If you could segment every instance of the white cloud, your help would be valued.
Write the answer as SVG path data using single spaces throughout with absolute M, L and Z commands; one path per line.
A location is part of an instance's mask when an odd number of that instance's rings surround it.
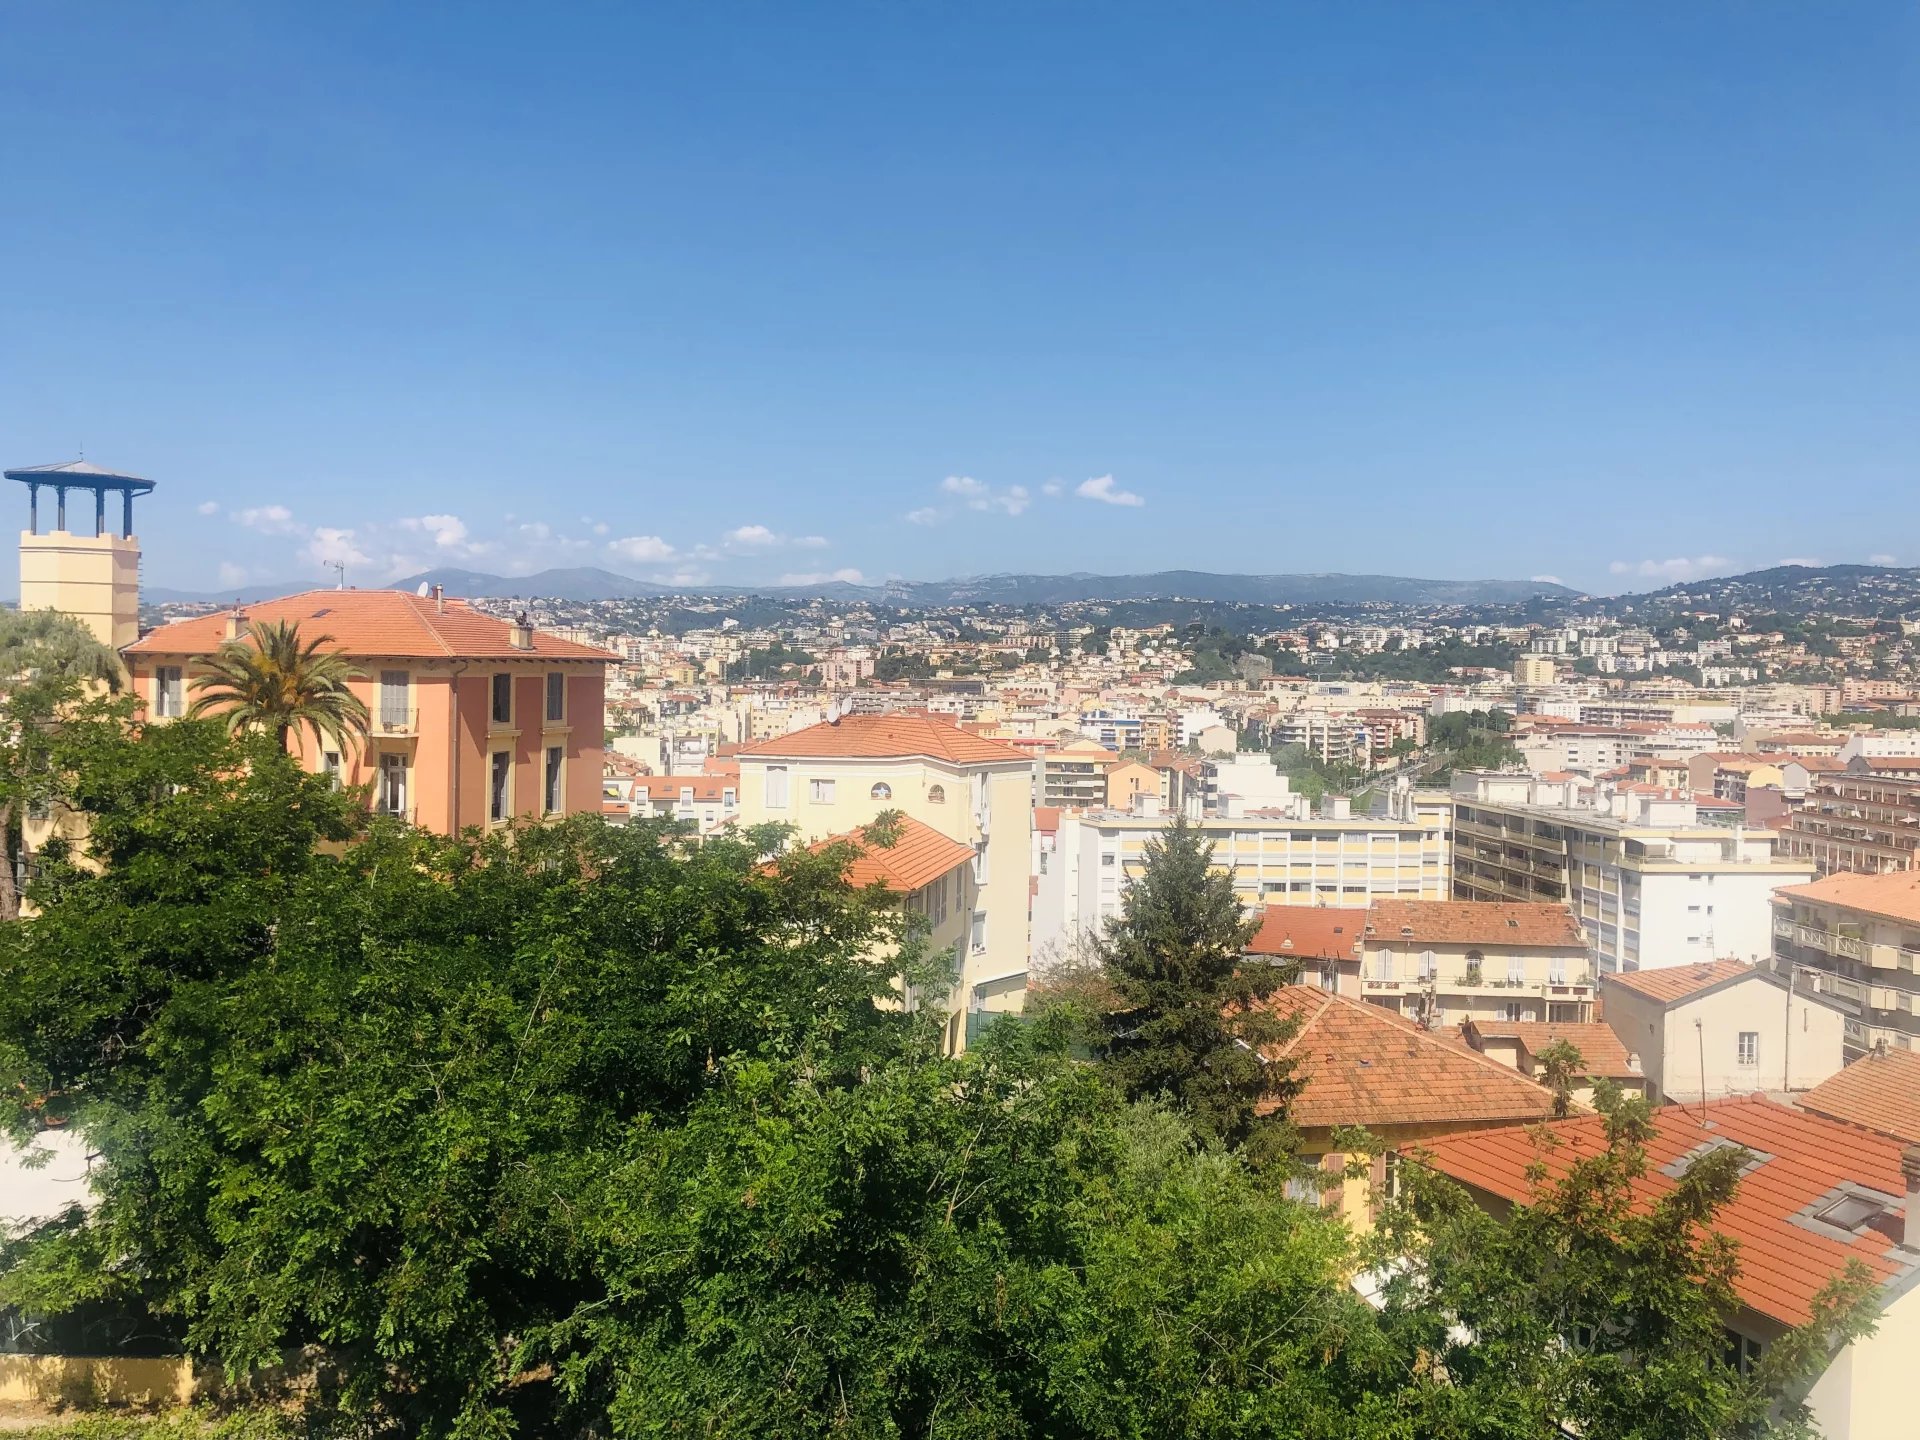
M 830 543 L 826 537 L 817 535 L 797 536 L 791 542 L 796 548 L 811 549 L 826 549 Z
M 639 562 L 657 562 L 673 558 L 676 553 L 675 547 L 655 535 L 635 535 L 607 541 L 607 549 L 623 559 Z
M 610 528 L 608 524 L 604 522 L 595 522 L 592 527 L 593 533 L 598 536 L 604 536 L 610 533 Z
M 1061 496 L 1065 488 L 1064 483 L 1057 479 L 1050 479 L 1042 484 L 1041 489 L 1042 494 L 1050 498 Z
M 654 575 L 649 577 L 652 583 L 671 586 L 696 586 L 705 584 L 711 577 L 708 572 L 692 569 L 683 569 L 678 571 Z
M 203 516 L 211 516 L 218 513 L 221 507 L 218 502 L 208 500 L 200 503 L 197 507 L 197 512 Z
M 1616 560 L 1609 564 L 1610 573 L 1619 576 L 1633 576 L 1675 583 L 1725 571 L 1732 563 L 1728 558 L 1708 554 L 1692 558 L 1678 557 L 1664 560 L 1644 559 L 1636 562 Z
M 218 568 L 219 581 L 222 587 L 237 587 L 246 581 L 248 573 L 245 567 L 231 562 L 222 562 Z
M 909 523 L 924 526 L 929 526 L 939 523 L 944 517 L 942 512 L 935 507 L 930 506 L 917 508 L 906 513 L 903 518 Z
M 1897 559 L 1894 555 L 1881 553 L 1868 556 L 1868 563 L 1876 565 L 1892 566 L 1898 563 Z
M 981 512 L 998 511 L 1014 517 L 1021 514 L 1031 505 L 1031 498 L 1025 486 L 1015 484 L 1001 491 L 969 476 L 946 476 L 938 487 L 944 493 L 958 497 L 969 509 Z
M 351 566 L 362 566 L 372 564 L 372 557 L 361 548 L 352 529 L 321 527 L 314 530 L 311 538 L 303 550 L 303 555 L 318 567 L 341 563 Z
M 1560 585 L 1564 583 L 1559 576 L 1548 574 L 1538 574 L 1530 577 L 1531 582 L 1538 583 Z
M 760 524 L 747 524 L 725 532 L 722 538 L 727 545 L 747 549 L 769 548 L 782 544 L 782 538 L 768 527 Z
M 302 532 L 303 527 L 295 521 L 291 511 L 285 505 L 274 504 L 234 511 L 231 519 L 244 527 L 269 535 L 284 535 Z
M 448 514 L 430 514 L 417 517 L 403 517 L 397 522 L 402 529 L 431 535 L 436 546 L 443 548 L 462 548 L 467 540 L 469 532 L 467 526 L 459 517 Z
M 1145 498 L 1136 493 L 1115 488 L 1114 477 L 1110 474 L 1085 480 L 1076 487 L 1075 494 L 1081 498 L 1117 506 L 1138 507 L 1146 505 Z
M 525 538 L 538 542 L 545 542 L 552 538 L 552 531 L 550 526 L 543 522 L 525 522 L 517 526 L 518 533 Z
M 829 572 L 800 573 L 783 575 L 778 583 L 785 586 L 813 586 L 836 582 L 854 585 L 866 584 L 862 571 L 848 567 Z
M 1812 568 L 1822 568 L 1826 563 L 1822 560 L 1817 558 L 1799 557 L 1787 557 L 1776 562 L 1781 566 L 1792 566 Z

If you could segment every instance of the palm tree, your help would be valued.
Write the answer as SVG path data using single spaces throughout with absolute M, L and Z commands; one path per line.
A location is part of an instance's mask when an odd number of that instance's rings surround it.
M 289 748 L 292 735 L 300 728 L 310 729 L 316 740 L 331 739 L 343 749 L 369 732 L 368 706 L 352 693 L 347 682 L 357 675 L 347 657 L 323 649 L 333 638 L 326 634 L 303 644 L 297 622 L 253 622 L 245 639 L 227 640 L 207 663 L 207 672 L 192 682 L 199 695 L 187 713 L 195 717 L 218 711 L 231 731 L 273 729 L 283 749 Z
M 20 910 L 15 868 L 22 844 L 19 821 L 29 802 L 46 790 L 46 734 L 63 706 L 81 696 L 89 685 L 97 684 L 109 691 L 120 691 L 128 676 L 120 657 L 82 622 L 69 615 L 51 610 L 0 610 L 0 696 L 5 706 L 4 724 L 0 726 L 0 920 L 16 919 Z

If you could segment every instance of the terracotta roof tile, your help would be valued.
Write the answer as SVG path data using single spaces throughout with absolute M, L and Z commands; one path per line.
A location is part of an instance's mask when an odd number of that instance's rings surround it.
M 1506 1038 L 1517 1040 L 1524 1051 L 1536 1057 L 1551 1044 L 1565 1040 L 1581 1054 L 1583 1073 L 1589 1076 L 1617 1079 L 1638 1078 L 1643 1072 L 1629 1063 L 1629 1053 L 1613 1030 L 1603 1023 L 1531 1022 L 1474 1020 L 1465 1023 L 1472 1032 L 1487 1039 Z
M 517 649 L 509 643 L 510 624 L 450 598 L 440 608 L 433 599 L 399 591 L 320 589 L 242 606 L 242 635 L 248 623 L 297 623 L 303 637 L 329 637 L 327 649 L 354 657 L 536 659 L 616 662 L 616 655 L 534 630 L 531 649 Z M 213 654 L 225 640 L 229 610 L 160 626 L 126 648 L 128 655 L 194 656 Z
M 875 715 L 847 715 L 837 721 L 821 722 L 776 739 L 757 742 L 741 749 L 740 756 L 759 758 L 882 758 L 923 756 L 956 764 L 1011 762 L 1031 763 L 1028 756 L 1008 744 L 977 735 L 929 716 L 895 712 Z
M 1807 1322 L 1817 1292 L 1853 1258 L 1883 1280 L 1901 1273 L 1901 1263 L 1888 1257 L 1889 1238 L 1874 1228 L 1863 1229 L 1850 1243 L 1790 1221 L 1848 1181 L 1894 1197 L 1904 1194 L 1897 1141 L 1755 1097 L 1717 1102 L 1708 1108 L 1704 1127 L 1698 1112 L 1677 1105 L 1656 1109 L 1646 1173 L 1632 1184 L 1646 1204 L 1672 1192 L 1677 1182 L 1660 1169 L 1713 1139 L 1729 1140 L 1770 1157 L 1743 1178 L 1733 1199 L 1715 1216 L 1714 1230 L 1738 1243 L 1736 1291 L 1749 1307 L 1789 1326 Z M 1528 1167 L 1542 1163 L 1550 1176 L 1561 1176 L 1573 1162 L 1603 1150 L 1603 1116 L 1584 1116 L 1549 1124 L 1561 1147 L 1541 1150 L 1528 1127 L 1504 1127 L 1430 1141 L 1423 1159 L 1432 1167 L 1480 1191 L 1525 1204 L 1534 1193 Z
M 1368 911 L 1367 934 L 1370 940 L 1413 944 L 1428 943 L 1483 944 L 1515 946 L 1585 947 L 1578 926 L 1570 908 L 1560 904 L 1490 901 L 1377 900 Z
M 860 852 L 846 871 L 850 882 L 859 888 L 878 883 L 903 894 L 921 888 L 973 859 L 975 853 L 970 846 L 950 838 L 917 819 L 902 816 L 898 840 L 889 848 L 868 843 L 862 830 L 830 837 L 811 846 L 815 852 L 835 844 L 850 843 Z
M 1920 1144 L 1920 1051 L 1890 1049 L 1871 1053 L 1851 1063 L 1799 1098 L 1801 1107 L 1818 1115 L 1872 1129 L 1912 1144 Z
M 1292 1058 L 1305 1087 L 1288 1112 L 1296 1124 L 1309 1128 L 1342 1125 L 1399 1125 L 1534 1120 L 1552 1113 L 1552 1092 L 1494 1060 L 1428 1031 L 1382 1008 L 1304 985 L 1282 987 L 1263 1004 L 1276 1013 L 1300 1021 L 1296 1035 L 1276 1053 Z
M 1735 959 L 1722 959 L 1707 963 L 1700 963 L 1617 973 L 1602 973 L 1603 984 L 1617 985 L 1663 1004 L 1672 1004 L 1726 981 L 1748 974 L 1764 973 L 1754 967 Z
M 1780 898 L 1840 906 L 1907 924 L 1920 925 L 1920 871 L 1898 871 L 1879 874 L 1841 872 L 1807 884 L 1778 888 L 1775 893 Z
M 1247 945 L 1247 953 L 1298 958 L 1357 959 L 1367 911 L 1359 908 L 1271 905 L 1266 908 L 1259 931 Z

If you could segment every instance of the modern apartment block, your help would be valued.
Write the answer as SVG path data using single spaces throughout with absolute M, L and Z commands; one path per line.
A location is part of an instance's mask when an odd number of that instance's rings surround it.
M 1753 963 L 1771 953 L 1771 900 L 1773 888 L 1812 879 L 1812 864 L 1776 854 L 1773 833 L 1703 823 L 1690 794 L 1637 787 L 1588 793 L 1573 782 L 1553 782 L 1523 774 L 1464 773 L 1454 778 L 1452 897 L 1464 900 L 1518 900 L 1569 904 L 1578 919 L 1599 972 L 1628 972 L 1735 957 Z
M 1871 874 L 1910 870 L 1920 849 L 1920 772 L 1892 768 L 1868 756 L 1855 755 L 1843 770 L 1814 776 L 1800 808 L 1779 835 L 1783 854 L 1812 862 L 1820 875 L 1848 872 Z
M 1773 965 L 1776 972 L 1835 1000 L 1847 1012 L 1844 1039 L 1849 1060 L 1881 1044 L 1900 1049 L 1920 1049 L 1920 872 L 1900 871 L 1873 875 L 1843 873 L 1779 890 L 1775 899 Z
M 1449 881 L 1445 796 L 1415 794 L 1403 804 L 1400 818 L 1353 816 L 1343 803 L 1328 807 L 1333 813 L 1309 818 L 1207 817 L 1193 821 L 1215 845 L 1215 864 L 1232 872 L 1236 893 L 1249 908 L 1273 904 L 1363 906 L 1382 898 L 1445 900 Z M 1035 947 L 1071 945 L 1075 937 L 1097 932 L 1106 919 L 1118 914 L 1123 886 L 1143 873 L 1147 846 L 1170 822 L 1152 806 L 1148 813 L 1062 812 L 1053 849 L 1035 883 L 1033 926 Z
M 301 636 L 349 658 L 356 672 L 350 686 L 369 708 L 370 728 L 365 742 L 341 747 L 306 732 L 295 733 L 303 765 L 352 785 L 370 784 L 375 809 L 448 834 L 525 819 L 602 812 L 605 672 L 614 655 L 486 615 L 460 600 L 387 590 L 315 590 L 162 626 L 124 649 L 134 688 L 150 720 L 182 716 L 194 700 L 193 680 L 224 642 L 245 639 L 253 622 L 297 624 Z
M 1118 752 L 1092 739 L 1080 738 L 1039 755 L 1039 803 L 1043 805 L 1073 807 L 1098 807 L 1107 803 L 1107 776 L 1120 760 Z
M 744 747 L 740 752 L 739 824 L 778 822 L 793 826 L 804 843 L 852 832 L 893 809 L 972 849 L 972 908 L 954 994 L 949 1040 L 955 1050 L 965 1047 L 964 1013 L 1018 1010 L 1023 1006 L 1029 959 L 1029 884 L 1034 766 L 1028 754 L 928 714 L 895 713 L 875 715 L 851 714 Z

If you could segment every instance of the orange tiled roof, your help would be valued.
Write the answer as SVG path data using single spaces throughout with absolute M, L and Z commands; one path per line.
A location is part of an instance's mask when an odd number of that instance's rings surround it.
M 902 894 L 919 889 L 973 859 L 972 847 L 943 835 L 920 820 L 902 816 L 898 841 L 889 848 L 868 843 L 863 832 L 858 830 L 823 840 L 810 847 L 817 851 L 833 844 L 850 843 L 860 852 L 846 871 L 850 882 L 859 888 L 878 883 Z
M 1920 1051 L 1890 1049 L 1873 1052 L 1853 1062 L 1799 1098 L 1802 1108 L 1829 1118 L 1869 1128 L 1911 1144 L 1920 1144 Z
M 1726 981 L 1750 974 L 1765 973 L 1735 958 L 1709 962 L 1602 975 L 1603 983 L 1616 985 L 1665 1005 L 1673 1004 Z
M 1264 1004 L 1278 1014 L 1300 1021 L 1295 1036 L 1275 1053 L 1291 1058 L 1306 1087 L 1288 1111 L 1295 1123 L 1304 1127 L 1532 1121 L 1552 1113 L 1552 1092 L 1497 1061 L 1425 1030 L 1385 1009 L 1308 986 L 1294 985 L 1277 990 Z
M 643 793 L 653 801 L 678 801 L 682 789 L 691 789 L 693 801 L 705 803 L 720 803 L 723 798 L 722 790 L 735 787 L 727 778 L 705 775 L 667 775 L 638 777 L 632 782 L 636 794 Z
M 897 712 L 875 715 L 847 715 L 837 721 L 821 722 L 776 739 L 757 742 L 740 750 L 742 757 L 800 758 L 882 758 L 922 756 L 958 764 L 1016 761 L 1029 764 L 1029 757 L 1008 744 L 974 734 L 929 716 Z
M 1585 947 L 1572 911 L 1563 904 L 1483 901 L 1376 900 L 1368 911 L 1367 939 L 1398 944 L 1468 944 L 1553 947 Z
M 1529 1055 L 1535 1056 L 1555 1042 L 1566 1041 L 1581 1053 L 1583 1073 L 1589 1076 L 1622 1079 L 1639 1077 L 1642 1072 L 1629 1064 L 1629 1053 L 1610 1026 L 1600 1022 L 1575 1023 L 1559 1022 L 1492 1021 L 1473 1019 L 1466 1024 L 1478 1036 L 1489 1039 L 1514 1038 Z
M 1698 1112 L 1678 1105 L 1656 1109 L 1646 1173 L 1632 1183 L 1637 1194 L 1648 1204 L 1673 1191 L 1677 1182 L 1661 1170 L 1703 1143 L 1724 1138 L 1770 1157 L 1743 1178 L 1733 1199 L 1715 1216 L 1714 1229 L 1738 1243 L 1736 1291 L 1749 1307 L 1788 1326 L 1807 1322 L 1818 1290 L 1852 1258 L 1884 1281 L 1900 1272 L 1900 1264 L 1888 1258 L 1889 1236 L 1869 1227 L 1847 1242 L 1790 1221 L 1848 1181 L 1894 1197 L 1905 1192 L 1899 1158 L 1902 1143 L 1754 1097 L 1718 1102 L 1708 1108 L 1704 1128 Z M 1542 1163 L 1551 1177 L 1563 1176 L 1573 1162 L 1603 1150 L 1603 1116 L 1582 1116 L 1549 1125 L 1563 1146 L 1543 1151 L 1524 1127 L 1508 1127 L 1431 1141 L 1424 1158 L 1430 1166 L 1474 1188 L 1524 1204 L 1534 1192 L 1528 1167 Z
M 1034 810 L 1033 829 L 1043 833 L 1057 833 L 1063 807 L 1037 806 Z
M 1367 912 L 1362 908 L 1268 905 L 1259 930 L 1247 946 L 1247 953 L 1295 958 L 1356 959 Z
M 1774 893 L 1780 898 L 1839 906 L 1907 924 L 1920 925 L 1920 871 L 1896 871 L 1878 875 L 1843 872 L 1803 885 L 1781 887 Z
M 303 637 L 331 637 L 327 649 L 355 657 L 529 659 L 617 662 L 617 655 L 533 630 L 531 649 L 517 649 L 509 643 L 510 624 L 450 598 L 443 607 L 430 598 L 392 590 L 319 589 L 240 607 L 243 637 L 248 623 L 297 623 Z M 160 626 L 126 648 L 128 655 L 192 656 L 213 654 L 225 640 L 229 610 Z

